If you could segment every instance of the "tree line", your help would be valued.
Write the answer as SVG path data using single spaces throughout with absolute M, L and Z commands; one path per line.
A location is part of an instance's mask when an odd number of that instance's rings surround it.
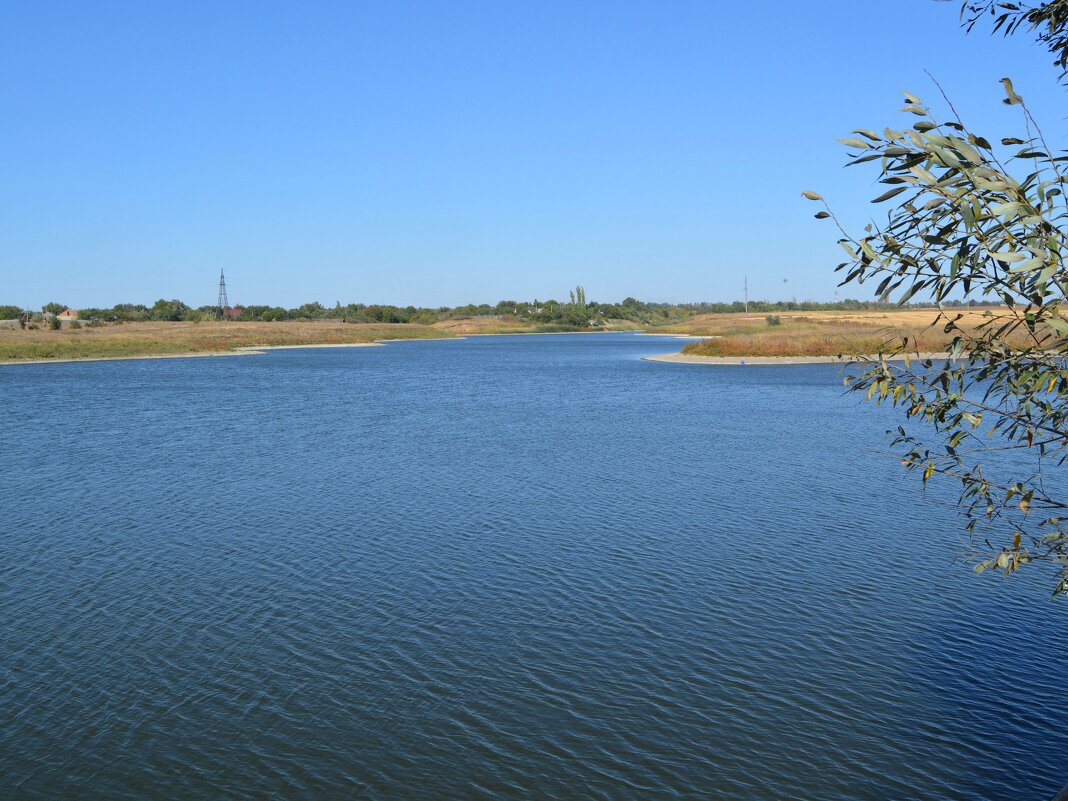
M 602 320 L 625 320 L 646 325 L 666 324 L 685 320 L 697 314 L 714 313 L 743 313 L 746 309 L 745 302 L 654 303 L 628 297 L 620 303 L 602 303 L 586 300 L 584 288 L 571 290 L 567 302 L 554 299 L 525 301 L 506 299 L 494 304 L 470 304 L 453 307 L 425 307 L 336 302 L 332 307 L 314 301 L 293 308 L 253 304 L 240 306 L 242 321 L 292 321 L 335 320 L 356 323 L 398 323 L 433 324 L 442 320 L 478 317 L 515 317 L 539 324 L 584 327 L 597 324 Z M 188 321 L 195 322 L 216 319 L 220 312 L 214 305 L 194 307 L 177 299 L 159 299 L 152 305 L 121 303 L 108 308 L 76 308 L 81 320 L 98 320 L 103 322 Z M 886 308 L 887 304 L 871 301 L 846 299 L 833 302 L 801 301 L 748 301 L 748 311 L 761 314 L 788 311 L 849 311 Z M 20 306 L 0 304 L 0 319 L 17 319 L 29 312 Z M 69 307 L 61 303 L 52 302 L 29 314 L 57 314 Z M 967 301 L 943 300 L 943 307 L 991 305 L 972 299 Z M 917 307 L 932 305 L 920 302 L 911 305 Z

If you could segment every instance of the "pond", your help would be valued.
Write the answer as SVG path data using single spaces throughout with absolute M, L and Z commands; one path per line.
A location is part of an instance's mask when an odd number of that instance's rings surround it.
M 259 356 L 0 367 L 0 511 L 0 794 L 5 798 L 447 799 L 538 798 L 1047 799 L 1068 780 L 1068 706 L 1064 705 L 1068 627 L 1065 602 L 1049 603 L 1050 575 L 976 576 L 958 558 L 964 544 L 951 485 L 923 488 L 883 451 L 893 415 L 844 394 L 836 365 L 699 367 L 643 361 L 641 357 L 678 350 L 678 340 L 627 334 L 489 337 L 347 349 L 278 350 Z

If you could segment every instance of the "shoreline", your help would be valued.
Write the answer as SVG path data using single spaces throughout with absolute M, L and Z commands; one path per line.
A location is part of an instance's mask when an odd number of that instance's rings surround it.
M 763 366 L 786 365 L 835 364 L 846 366 L 852 363 L 857 363 L 855 359 L 832 356 L 712 356 L 689 355 L 678 353 L 642 357 L 644 361 L 692 365 L 719 366 Z M 916 356 L 909 355 L 915 360 L 920 361 L 926 359 L 949 359 L 949 353 L 923 353 Z M 899 362 L 904 360 L 903 356 L 887 359 L 887 361 Z M 861 356 L 861 358 L 877 360 L 878 355 Z
M 277 350 L 315 348 L 336 348 L 375 347 L 382 346 L 384 341 L 349 343 L 328 343 L 287 345 L 242 346 L 231 350 L 217 351 L 202 351 L 166 354 L 124 355 L 93 357 L 32 359 L 12 359 L 0 360 L 0 367 L 17 365 L 64 364 L 87 362 L 147 360 L 189 358 L 207 358 L 262 355 L 269 350 Z M 416 341 L 414 340 L 385 340 L 389 341 Z
M 370 347 L 381 346 L 382 341 L 377 340 L 373 342 L 347 343 L 329 343 L 286 345 L 242 346 L 228 352 L 219 352 L 218 355 L 238 354 L 245 353 L 252 355 L 258 354 L 268 350 L 280 350 L 314 348 L 337 348 Z
M 339 343 L 315 343 L 291 345 L 251 345 L 237 347 L 231 350 L 154 354 L 32 359 L 0 359 L 0 367 L 16 365 L 63 364 L 86 362 L 119 361 L 261 355 L 269 350 L 289 350 L 313 348 L 343 348 L 376 347 L 391 343 L 441 341 L 459 341 L 473 337 L 490 336 L 542 336 L 590 334 L 625 333 L 639 335 L 646 333 L 638 331 L 580 331 L 530 332 L 496 332 L 459 334 L 451 336 L 379 339 L 371 342 Z M 647 334 L 653 336 L 678 337 L 673 334 Z
M 637 336 L 652 336 L 679 339 L 707 339 L 719 337 L 686 334 L 666 333 L 661 334 L 645 331 L 564 331 L 552 332 L 470 333 L 453 336 L 417 338 L 381 339 L 370 342 L 338 343 L 316 343 L 289 345 L 240 346 L 231 350 L 159 354 L 103 356 L 96 357 L 37 359 L 0 359 L 0 367 L 19 365 L 64 364 L 87 362 L 149 360 L 164 359 L 228 357 L 262 355 L 271 350 L 380 347 L 392 343 L 438 341 L 457 341 L 469 338 L 487 336 L 535 336 L 588 335 L 612 333 L 625 333 Z M 643 361 L 678 364 L 710 366 L 755 366 L 833 364 L 848 365 L 851 359 L 834 356 L 705 356 L 671 353 L 641 357 Z M 925 353 L 911 357 L 918 359 L 947 359 L 948 353 Z M 902 356 L 889 361 L 903 361 Z M 878 359 L 872 355 L 863 358 Z
M 680 339 L 699 339 L 703 340 L 714 339 L 721 339 L 723 335 L 691 334 L 685 333 L 681 334 L 677 333 L 656 333 L 645 331 L 635 333 L 640 336 L 651 336 L 666 337 Z

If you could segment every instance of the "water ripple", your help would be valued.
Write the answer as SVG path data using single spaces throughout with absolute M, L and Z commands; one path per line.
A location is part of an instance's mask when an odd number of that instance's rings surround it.
M 263 357 L 30 366 L 0 371 L 0 451 L 20 456 L 0 477 L 0 505 L 7 524 L 0 557 L 0 798 L 641 799 L 1047 799 L 1067 780 L 1068 715 L 1062 702 L 1068 629 L 1061 606 L 1043 603 L 1043 575 L 981 581 L 959 564 L 950 488 L 933 487 L 925 498 L 892 461 L 863 450 L 880 442 L 888 418 L 843 397 L 833 366 L 697 369 L 639 361 L 639 356 L 676 346 L 647 337 L 609 335 L 402 343 L 378 349 L 279 351 Z

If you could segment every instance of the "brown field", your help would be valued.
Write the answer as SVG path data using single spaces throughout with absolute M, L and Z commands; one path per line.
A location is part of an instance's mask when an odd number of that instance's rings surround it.
M 528 322 L 515 317 L 476 317 L 444 320 L 434 324 L 433 328 L 451 335 L 495 334 L 500 333 L 526 333 L 533 332 L 538 329 Z
M 0 327 L 0 362 L 45 359 L 81 359 L 216 353 L 257 346 L 368 343 L 383 339 L 413 339 L 451 337 L 453 333 L 433 326 L 401 324 L 348 324 L 330 321 L 290 322 L 184 322 L 150 322 L 114 324 L 76 329 L 65 326 L 60 330 L 23 330 L 16 327 Z
M 877 354 L 901 343 L 902 337 L 909 336 L 909 349 L 924 352 L 939 352 L 945 350 L 953 335 L 944 333 L 942 325 L 929 327 L 939 313 L 934 309 L 780 312 L 781 326 L 768 326 L 765 313 L 699 315 L 688 321 L 655 330 L 718 337 L 685 346 L 682 353 L 692 355 L 717 356 L 835 356 L 841 354 Z M 951 309 L 951 316 L 963 315 L 957 324 L 965 329 L 973 329 L 991 316 L 1007 314 L 1006 309 Z
M 433 328 L 459 335 L 526 333 L 550 333 L 554 331 L 573 331 L 580 330 L 567 326 L 549 326 L 533 323 L 518 317 L 508 316 L 499 317 L 476 317 L 444 320 L 434 324 Z M 597 329 L 581 329 L 588 331 L 594 330 L 617 331 L 639 331 L 644 329 L 641 325 L 625 320 L 609 319 L 604 321 L 603 326 Z

